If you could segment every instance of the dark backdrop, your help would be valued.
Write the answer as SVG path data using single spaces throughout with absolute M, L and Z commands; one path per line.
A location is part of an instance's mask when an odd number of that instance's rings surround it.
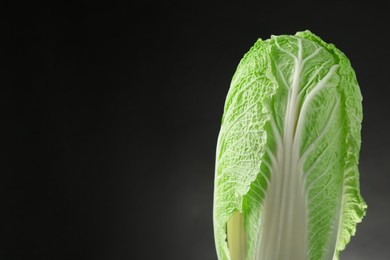
M 150 3 L 95 7 L 87 3 L 51 7 L 23 6 L 4 4 L 0 10 L 1 132 L 1 235 L 4 239 L 0 246 L 0 259 L 168 259 L 209 260 L 216 259 L 212 227 L 212 206 L 215 146 L 225 97 L 234 71 L 241 58 L 259 37 L 265 39 L 272 34 L 292 34 L 300 30 L 309 29 L 345 52 L 355 68 L 364 98 L 363 140 L 360 165 L 362 193 L 369 206 L 367 215 L 354 238 L 342 255 L 344 260 L 389 259 L 390 212 L 389 113 L 389 65 L 390 53 L 388 45 L 389 8 L 379 4 L 338 1 L 337 5 L 327 1 L 299 5 L 291 0 L 289 4 L 264 2 L 241 3 L 217 4 L 195 2 L 191 4 Z

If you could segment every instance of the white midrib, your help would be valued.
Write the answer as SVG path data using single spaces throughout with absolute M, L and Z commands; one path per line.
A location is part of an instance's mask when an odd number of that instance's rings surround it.
M 291 86 L 289 90 L 288 102 L 286 110 L 286 118 L 284 126 L 281 149 L 277 149 L 276 154 L 276 158 L 279 170 L 272 169 L 273 173 L 268 189 L 264 204 L 264 213 L 262 221 L 262 229 L 258 248 L 255 260 L 302 260 L 306 259 L 306 249 L 307 245 L 306 230 L 307 230 L 306 223 L 307 218 L 306 211 L 306 202 L 301 175 L 298 146 L 294 145 L 295 132 L 299 116 L 299 102 L 298 98 L 300 85 L 300 77 L 304 62 L 302 62 L 302 50 L 301 41 L 298 39 L 298 56 L 295 62 L 295 68 Z
M 337 233 L 336 237 L 335 238 L 335 242 L 334 244 L 335 246 L 333 250 L 333 260 L 337 260 L 339 259 L 338 254 L 338 246 L 340 237 L 340 233 L 342 228 L 343 218 L 343 211 L 345 199 L 345 187 L 347 187 L 347 185 L 345 183 L 346 180 L 344 175 L 342 190 L 340 195 L 341 197 L 341 201 L 339 205 L 337 210 L 338 214 Z

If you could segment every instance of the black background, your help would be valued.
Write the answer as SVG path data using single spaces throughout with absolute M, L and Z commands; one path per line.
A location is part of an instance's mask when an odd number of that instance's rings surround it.
M 96 6 L 87 3 L 51 7 L 23 6 L 4 4 L 1 9 L 0 40 L 1 123 L 1 185 L 1 235 L 5 238 L 0 247 L 0 259 L 216 259 L 212 227 L 212 206 L 215 146 L 225 98 L 231 78 L 239 61 L 259 37 L 265 39 L 274 34 L 293 34 L 297 31 L 309 29 L 346 53 L 355 68 L 364 98 L 363 140 L 360 165 L 362 193 L 369 206 L 364 222 L 358 225 L 358 232 L 342 255 L 343 259 L 390 259 L 389 236 L 390 200 L 389 125 L 389 68 L 390 50 L 388 46 L 389 10 L 384 4 L 364 3 L 340 1 L 334 4 L 326 1 L 309 4 L 257 2 L 247 3 L 232 3 L 216 4 L 195 2 L 183 4 L 163 3 L 130 3 L 126 5 Z

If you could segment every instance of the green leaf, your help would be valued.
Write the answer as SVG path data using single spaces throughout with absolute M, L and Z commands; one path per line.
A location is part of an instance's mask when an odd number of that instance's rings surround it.
M 217 147 L 214 204 L 214 229 L 217 252 L 219 260 L 268 260 L 337 259 L 356 230 L 356 224 L 362 220 L 367 206 L 360 195 L 359 184 L 358 161 L 360 146 L 360 133 L 362 117 L 361 96 L 355 74 L 346 56 L 333 45 L 324 42 L 308 30 L 292 36 L 273 36 L 267 41 L 258 40 L 241 61 L 233 78 L 226 102 Z

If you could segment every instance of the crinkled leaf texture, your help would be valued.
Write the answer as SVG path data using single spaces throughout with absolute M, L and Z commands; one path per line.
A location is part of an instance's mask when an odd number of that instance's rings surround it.
M 217 147 L 214 204 L 214 229 L 217 252 L 219 260 L 333 260 L 339 259 L 339 255 L 356 231 L 356 224 L 362 220 L 367 207 L 360 193 L 359 182 L 358 161 L 361 139 L 360 135 L 362 116 L 361 95 L 354 71 L 347 57 L 332 44 L 327 44 L 308 30 L 292 36 L 287 35 L 273 36 L 268 40 L 258 40 L 241 61 L 233 78 L 226 102 Z

